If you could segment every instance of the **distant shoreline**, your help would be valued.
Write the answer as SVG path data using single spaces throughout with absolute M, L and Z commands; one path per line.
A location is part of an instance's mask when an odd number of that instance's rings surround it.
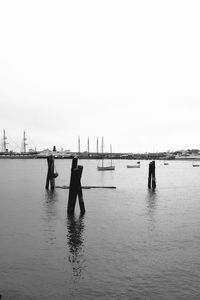
M 116 160 L 169 160 L 167 161 L 174 160 L 178 161 L 180 160 L 185 161 L 200 160 L 200 156 L 199 154 L 181 155 L 175 155 L 171 154 L 171 155 L 164 153 L 147 153 L 143 154 L 135 153 L 137 154 L 131 153 L 103 153 L 103 155 L 100 153 L 89 153 L 85 152 L 79 153 L 75 152 L 67 153 L 48 151 L 50 152 L 44 154 L 40 152 L 28 153 L 30 152 L 20 153 L 16 153 L 10 152 L 6 153 L 0 152 L 0 159 L 47 159 L 48 155 L 53 155 L 56 160 L 59 159 L 71 159 L 76 156 L 80 159 L 91 160 L 111 159 Z
M 142 161 L 149 160 L 156 160 L 163 161 L 161 160 L 168 161 L 198 161 L 200 160 L 200 156 L 199 158 L 173 158 L 168 159 L 164 158 L 157 158 L 153 157 L 143 158 L 136 157 L 138 158 L 128 158 L 116 157 L 112 157 L 113 160 L 144 160 Z M 20 156 L 0 156 L 0 161 L 1 159 L 10 160 L 8 159 L 13 160 L 19 159 L 20 160 L 25 159 L 23 160 L 34 159 L 39 160 L 43 159 L 47 159 L 47 156 L 38 157 L 36 156 L 22 156 L 18 155 Z M 100 157 L 77 157 L 81 160 L 99 160 L 102 158 Z M 73 158 L 73 156 L 71 157 L 55 157 L 56 160 L 69 160 Z M 110 158 L 108 157 L 104 157 L 105 160 L 110 160 Z

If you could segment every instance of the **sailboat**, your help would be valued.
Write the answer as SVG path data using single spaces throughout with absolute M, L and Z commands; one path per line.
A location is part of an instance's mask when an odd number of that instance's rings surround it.
M 102 155 L 101 166 L 97 166 L 97 170 L 100 171 L 108 171 L 115 170 L 115 166 L 112 165 L 112 146 L 110 146 L 111 160 L 111 164 L 108 166 L 104 166 L 104 162 L 103 151 L 103 136 L 102 138 L 102 146 L 101 144 L 102 148 Z

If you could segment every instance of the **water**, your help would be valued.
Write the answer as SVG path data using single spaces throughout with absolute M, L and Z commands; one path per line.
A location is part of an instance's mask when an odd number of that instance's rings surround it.
M 115 161 L 116 170 L 112 172 L 97 172 L 96 167 L 97 161 L 91 160 L 82 160 L 78 162 L 84 165 L 82 185 L 112 185 L 117 186 L 116 190 L 99 189 L 83 190 L 86 212 L 84 216 L 80 217 L 78 204 L 76 208 L 75 218 L 68 218 L 66 212 L 67 208 L 68 190 L 56 189 L 55 194 L 44 190 L 47 168 L 46 160 L 1 160 L 0 162 L 1 175 L 0 175 L 0 290 L 3 295 L 2 299 L 200 299 L 200 263 L 199 259 L 200 235 L 200 168 L 193 168 L 191 162 L 180 162 L 172 161 L 165 167 L 161 161 L 156 161 L 157 190 L 153 192 L 147 189 L 148 161 L 141 161 L 141 169 L 127 169 L 126 165 L 131 161 L 119 160 Z M 71 160 L 56 160 L 56 166 L 59 176 L 56 181 L 56 185 L 64 185 L 69 184 Z

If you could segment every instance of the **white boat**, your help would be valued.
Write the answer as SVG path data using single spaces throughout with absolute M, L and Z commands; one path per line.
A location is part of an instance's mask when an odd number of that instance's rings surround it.
M 137 161 L 137 164 L 131 165 L 127 165 L 127 168 L 140 168 L 140 161 Z
M 110 146 L 111 160 L 111 164 L 108 166 L 104 166 L 104 162 L 103 151 L 103 136 L 102 139 L 102 155 L 101 166 L 98 165 L 97 168 L 98 171 L 110 171 L 115 170 L 115 166 L 112 165 L 112 146 Z

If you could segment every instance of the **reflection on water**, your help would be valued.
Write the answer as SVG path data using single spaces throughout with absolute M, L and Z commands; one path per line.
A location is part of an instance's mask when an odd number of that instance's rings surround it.
M 155 215 L 157 204 L 157 194 L 156 190 L 150 189 L 148 189 L 147 198 L 146 196 L 147 206 L 147 211 L 149 223 L 149 227 L 150 231 L 153 231 L 155 228 L 155 223 L 156 223 L 155 219 Z
M 57 192 L 54 190 L 46 190 L 45 193 L 45 199 L 47 203 L 55 202 L 56 199 L 57 201 Z
M 47 226 L 47 228 L 45 225 L 45 229 L 44 229 L 46 237 L 46 241 L 47 243 L 52 245 L 55 244 L 56 237 L 55 230 L 55 225 L 53 221 L 56 219 L 57 215 L 57 208 L 58 196 L 56 192 L 57 191 L 50 190 L 45 192 L 45 200 L 44 205 L 45 215 L 44 220 Z
M 45 196 L 45 206 L 46 216 L 49 221 L 51 218 L 56 216 L 57 212 L 57 206 L 58 196 L 56 192 L 57 191 L 46 191 Z
M 68 259 L 72 266 L 73 273 L 73 277 L 75 281 L 79 281 L 83 276 L 83 271 L 85 268 L 84 247 L 84 238 L 83 234 L 84 230 L 84 214 L 80 214 L 79 218 L 74 215 L 69 215 L 67 218 L 67 242 L 69 249 L 70 254 L 69 255 Z

